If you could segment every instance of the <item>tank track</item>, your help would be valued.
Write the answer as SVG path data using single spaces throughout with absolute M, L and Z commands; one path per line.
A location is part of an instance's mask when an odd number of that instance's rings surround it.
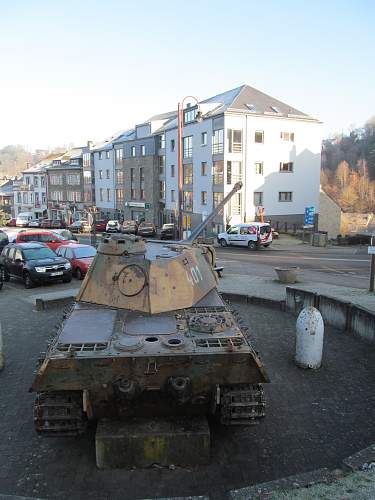
M 251 385 L 253 384 L 240 384 L 231 386 L 225 386 L 221 388 L 221 410 L 220 419 L 222 424 L 227 425 L 254 425 L 258 423 L 260 418 L 265 416 L 265 400 L 263 388 L 261 384 Z
M 34 425 L 37 432 L 46 436 L 57 437 L 79 436 L 85 432 L 87 424 L 86 416 L 83 411 L 82 402 L 82 393 L 77 391 L 65 391 L 61 392 L 42 392 L 37 394 L 34 405 Z

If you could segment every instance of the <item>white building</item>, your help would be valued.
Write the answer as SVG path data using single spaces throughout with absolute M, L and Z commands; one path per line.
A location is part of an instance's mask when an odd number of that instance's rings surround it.
M 42 217 L 47 214 L 47 204 L 46 169 L 47 163 L 42 160 L 42 161 L 22 172 L 22 180 L 15 181 L 13 185 L 14 199 L 14 214 L 16 217 L 18 213 L 25 212 L 31 212 L 34 218 Z
M 226 206 L 224 212 L 212 229 L 218 231 L 228 224 L 255 220 L 259 207 L 264 207 L 265 219 L 271 219 L 275 227 L 303 225 L 304 208 L 314 206 L 319 213 L 319 193 L 321 138 L 321 122 L 249 86 L 245 85 L 198 103 L 203 117 L 201 123 L 196 120 L 198 105 L 186 107 L 184 111 L 183 146 L 183 174 L 184 222 L 187 228 L 196 226 L 231 189 L 238 180 L 243 181 L 243 187 Z M 174 116 L 158 133 L 165 132 L 166 178 L 166 214 L 169 219 L 173 219 L 178 209 L 178 153 L 177 120 Z

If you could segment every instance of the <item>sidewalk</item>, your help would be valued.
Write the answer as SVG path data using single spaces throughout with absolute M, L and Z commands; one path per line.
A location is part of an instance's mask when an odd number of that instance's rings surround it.
M 272 279 L 255 276 L 254 277 L 234 274 L 225 274 L 224 268 L 224 274 L 219 283 L 219 291 L 223 293 L 230 293 L 243 295 L 265 299 L 269 299 L 279 301 L 286 299 L 286 286 L 313 292 L 334 298 L 344 302 L 349 302 L 375 312 L 375 294 L 363 289 L 345 287 L 327 284 L 307 283 L 309 282 L 291 284 L 287 285 L 279 282 L 276 278 Z

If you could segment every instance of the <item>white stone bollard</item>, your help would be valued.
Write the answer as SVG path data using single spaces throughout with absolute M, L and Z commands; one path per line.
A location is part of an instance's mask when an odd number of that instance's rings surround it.
M 298 366 L 302 368 L 307 368 L 316 369 L 320 368 L 322 361 L 324 330 L 324 323 L 321 314 L 316 308 L 310 306 L 303 309 L 298 316 L 296 326 L 296 346 L 295 361 Z
M 4 368 L 4 364 L 3 349 L 3 345 L 2 334 L 1 321 L 0 323 L 0 371 Z

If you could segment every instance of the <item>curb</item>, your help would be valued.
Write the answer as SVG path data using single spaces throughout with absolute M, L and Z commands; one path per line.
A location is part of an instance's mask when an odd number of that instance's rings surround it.
M 231 300 L 250 304 L 263 306 L 283 311 L 286 311 L 286 304 L 285 300 L 280 300 L 262 297 L 256 296 L 250 296 L 242 294 L 227 292 L 219 292 L 221 296 L 226 300 L 230 302 Z

